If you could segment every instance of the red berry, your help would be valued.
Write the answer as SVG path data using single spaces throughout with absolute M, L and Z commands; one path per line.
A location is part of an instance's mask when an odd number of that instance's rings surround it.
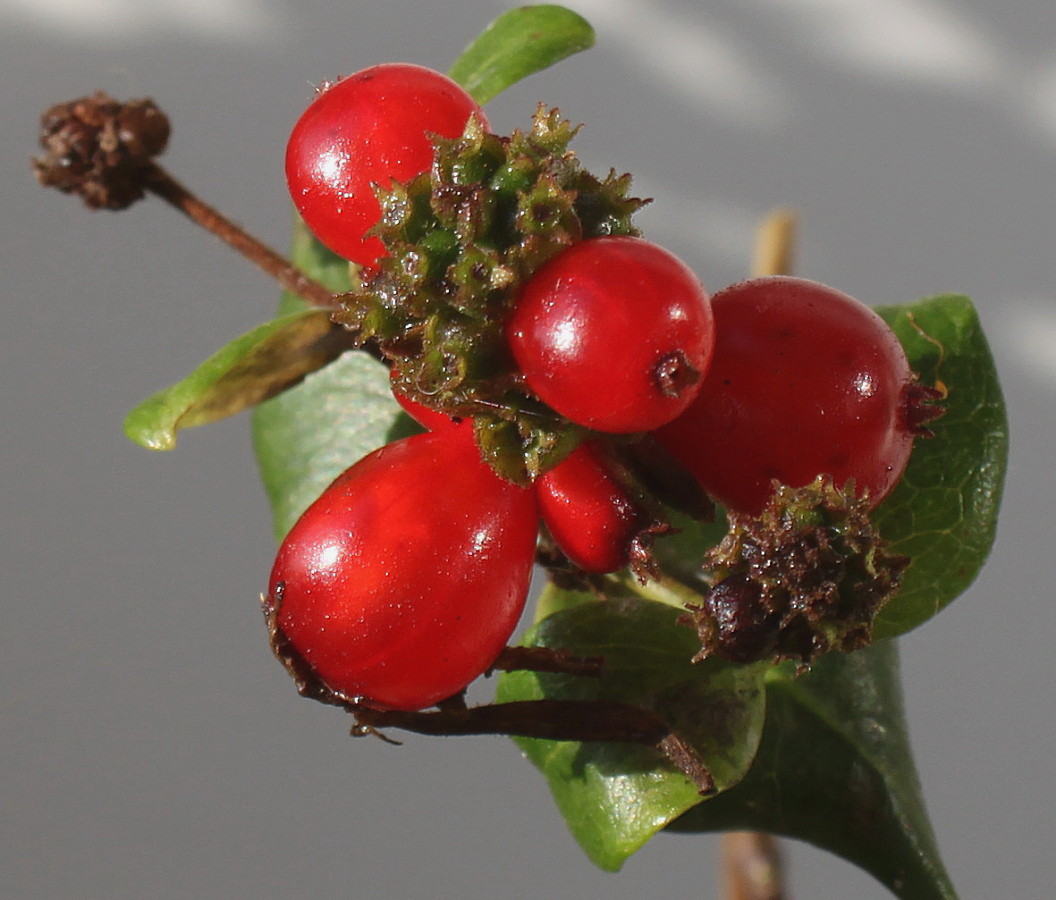
M 293 201 L 312 232 L 331 250 L 361 265 L 369 265 L 386 252 L 380 239 L 364 235 L 380 218 L 380 208 L 373 189 L 374 183 L 387 189 L 393 180 L 404 182 L 429 169 L 435 154 L 430 135 L 452 138 L 460 136 L 472 114 L 487 124 L 481 109 L 461 87 L 442 74 L 417 65 L 393 63 L 367 68 L 322 90 L 293 128 L 286 151 L 286 175 Z
M 657 437 L 717 500 L 740 512 L 757 515 L 772 491 L 772 479 L 796 488 L 810 483 L 820 474 L 830 475 L 838 486 L 853 478 L 858 495 L 867 490 L 870 504 L 879 503 L 899 481 L 909 459 L 914 433 L 906 408 L 913 376 L 900 342 L 882 319 L 864 304 L 836 290 L 808 280 L 788 277 L 765 277 L 733 285 L 712 297 L 716 334 L 714 360 L 695 401 L 682 416 L 658 432 Z
M 455 426 L 398 441 L 368 455 L 340 476 L 300 518 L 281 545 L 271 576 L 269 593 L 278 606 L 275 624 L 326 687 L 375 707 L 409 710 L 425 708 L 459 692 L 491 665 L 512 634 L 526 601 L 537 533 L 537 508 L 533 492 L 501 480 L 481 461 L 469 427 Z
M 714 337 L 712 317 L 705 290 L 690 269 L 667 250 L 638 238 L 618 236 L 589 239 L 569 247 L 537 270 L 522 287 L 507 329 L 509 345 L 530 389 L 555 410 L 572 421 L 600 431 L 623 433 L 652 430 L 672 420 L 690 404 L 709 365 Z
M 599 444 L 590 441 L 581 445 L 560 463 L 537 480 L 536 485 L 542 519 L 560 549 L 577 566 L 585 572 L 597 574 L 612 572 L 627 566 L 639 545 L 638 540 L 651 523 L 651 518 Z

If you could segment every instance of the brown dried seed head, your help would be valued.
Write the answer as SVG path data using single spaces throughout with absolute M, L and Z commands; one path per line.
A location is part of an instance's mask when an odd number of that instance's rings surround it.
M 150 99 L 142 99 L 120 104 L 101 91 L 93 95 L 53 106 L 41 116 L 40 144 L 45 154 L 32 160 L 35 173 L 40 184 L 65 192 L 78 194 L 89 208 L 124 209 L 144 196 L 144 179 L 150 171 L 152 158 L 165 150 L 170 132 L 169 120 Z
M 775 661 L 794 660 L 805 666 L 830 650 L 849 652 L 869 644 L 875 615 L 898 592 L 908 559 L 892 553 L 870 521 L 868 498 L 854 496 L 853 485 L 837 488 L 828 476 L 820 476 L 814 483 L 797 489 L 779 485 L 758 518 L 730 512 L 730 531 L 720 544 L 707 553 L 707 567 L 713 585 L 701 607 L 690 607 L 686 619 L 698 632 L 703 648 L 697 659 L 715 655 L 742 663 L 767 658 Z

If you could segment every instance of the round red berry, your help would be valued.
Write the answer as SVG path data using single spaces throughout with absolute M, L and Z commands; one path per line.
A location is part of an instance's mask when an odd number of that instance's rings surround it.
M 637 237 L 615 236 L 585 240 L 566 249 L 537 270 L 522 287 L 507 329 L 508 341 L 528 387 L 556 411 L 575 423 L 606 432 L 624 433 L 652 430 L 676 417 L 691 403 L 710 361 L 713 343 L 712 315 L 704 288 L 688 267 L 667 250 Z
M 866 493 L 874 506 L 890 492 L 904 472 L 915 436 L 907 412 L 909 387 L 915 380 L 898 339 L 882 319 L 868 307 L 842 292 L 809 280 L 780 276 L 761 278 L 734 285 L 712 296 L 716 335 L 714 358 L 696 400 L 682 416 L 659 431 L 657 436 L 712 496 L 734 510 L 757 515 L 771 493 L 773 480 L 798 488 L 826 473 L 840 486 L 853 479 L 857 494 Z
M 331 250 L 360 265 L 370 265 L 386 251 L 377 237 L 364 236 L 378 221 L 381 211 L 372 186 L 390 188 L 392 180 L 404 182 L 431 168 L 434 152 L 431 135 L 453 138 L 461 135 L 470 117 L 476 115 L 487 125 L 479 105 L 455 82 L 438 72 L 417 65 L 393 63 L 368 68 L 324 88 L 294 126 L 286 150 L 286 176 L 293 201 L 313 234 Z
M 527 598 L 537 532 L 537 507 L 533 492 L 501 480 L 481 461 L 469 427 L 455 426 L 398 441 L 368 455 L 340 476 L 300 518 L 281 545 L 272 571 L 269 589 L 276 628 L 328 689 L 375 707 L 408 710 L 425 708 L 459 692 L 492 664 L 515 628 Z
M 636 552 L 644 550 L 639 538 L 651 525 L 651 518 L 621 472 L 597 442 L 588 442 L 581 445 L 559 464 L 535 481 L 541 517 L 558 547 L 582 571 L 597 574 L 612 572 L 627 566 Z

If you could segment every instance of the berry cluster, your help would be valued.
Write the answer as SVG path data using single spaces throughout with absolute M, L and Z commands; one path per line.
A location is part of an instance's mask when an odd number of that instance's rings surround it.
M 306 223 L 323 243 L 356 264 L 356 285 L 334 317 L 389 362 L 394 396 L 428 431 L 377 450 L 350 468 L 308 509 L 286 538 L 273 567 L 267 605 L 276 650 L 296 675 L 348 702 L 381 709 L 416 710 L 450 699 L 493 664 L 514 629 L 526 599 L 540 522 L 562 557 L 588 576 L 632 566 L 642 579 L 651 571 L 650 540 L 668 529 L 661 504 L 631 460 L 647 434 L 727 509 L 739 530 L 711 554 L 714 588 L 690 615 L 705 649 L 737 661 L 790 658 L 808 661 L 827 649 L 856 647 L 866 639 L 873 614 L 896 587 L 904 560 L 883 556 L 866 512 L 889 493 L 906 467 L 914 436 L 933 414 L 896 338 L 876 314 L 845 294 L 806 280 L 772 276 L 735 285 L 709 298 L 695 275 L 671 253 L 641 238 L 630 219 L 643 202 L 628 196 L 629 176 L 587 174 L 567 147 L 575 132 L 555 112 L 539 108 L 530 131 L 497 137 L 473 99 L 446 77 L 421 67 L 390 63 L 325 87 L 294 128 L 285 159 L 291 194 Z M 821 486 L 788 494 L 823 475 Z

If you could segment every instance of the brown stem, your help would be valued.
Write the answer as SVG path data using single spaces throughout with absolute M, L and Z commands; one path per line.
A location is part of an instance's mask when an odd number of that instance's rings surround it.
M 577 656 L 566 650 L 544 647 L 529 647 L 507 646 L 492 665 L 492 669 L 501 671 L 524 670 L 592 677 L 601 677 L 604 665 L 604 657 L 585 657 Z
M 722 857 L 723 897 L 727 900 L 781 900 L 785 896 L 782 887 L 782 867 L 778 842 L 772 835 L 756 832 L 736 832 L 722 835 Z
M 466 708 L 460 695 L 445 701 L 437 711 L 377 710 L 361 704 L 357 699 L 331 690 L 289 640 L 277 620 L 286 586 L 280 581 L 273 593 L 260 597 L 273 652 L 295 680 L 301 695 L 343 708 L 355 717 L 354 735 L 374 734 L 389 740 L 379 729 L 397 728 L 428 735 L 447 736 L 485 734 L 505 734 L 556 740 L 625 742 L 654 747 L 693 782 L 702 795 L 715 793 L 715 781 L 701 756 L 683 741 L 657 712 L 631 704 L 604 700 L 587 701 L 555 700 L 519 701 Z M 565 671 L 583 667 L 583 674 L 597 674 L 598 659 L 576 657 L 563 651 L 518 654 L 518 648 L 508 648 L 498 661 L 546 671 Z
M 377 710 L 356 706 L 350 709 L 357 721 L 356 733 L 377 733 L 378 729 L 397 728 L 428 735 L 449 735 L 501 734 L 554 740 L 620 742 L 640 744 L 655 748 L 692 780 L 702 794 L 714 793 L 715 785 L 712 775 L 698 754 L 675 734 L 661 716 L 644 708 L 621 702 L 599 700 L 590 701 L 534 700 L 494 704 L 462 709 L 446 708 L 438 711 L 416 712 Z
M 150 162 L 144 175 L 143 187 L 165 200 L 197 224 L 211 232 L 278 281 L 283 288 L 297 295 L 312 305 L 327 308 L 335 307 L 334 294 L 328 288 L 293 266 L 290 262 L 193 194 L 156 163 Z

